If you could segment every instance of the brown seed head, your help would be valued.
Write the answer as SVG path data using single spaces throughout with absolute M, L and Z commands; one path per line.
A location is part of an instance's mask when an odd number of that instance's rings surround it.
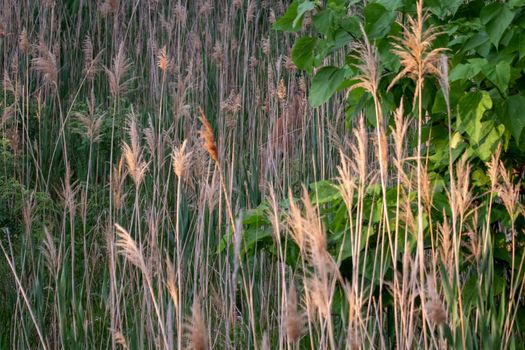
M 205 114 L 202 108 L 199 106 L 200 120 L 204 126 L 201 130 L 201 136 L 204 140 L 204 147 L 207 151 L 211 158 L 218 164 L 220 163 L 219 161 L 217 147 L 216 145 L 212 127 Z
M 45 44 L 41 43 L 38 47 L 38 49 L 40 56 L 32 59 L 33 69 L 41 73 L 45 82 L 56 86 L 58 79 L 58 69 L 57 65 L 56 56 L 49 50 Z
M 286 87 L 284 83 L 284 79 L 282 77 L 279 82 L 277 93 L 277 95 L 280 101 L 284 101 L 286 98 Z
M 440 78 L 442 74 L 440 67 L 441 55 L 445 48 L 439 48 L 431 50 L 432 44 L 434 40 L 440 33 L 436 31 L 435 27 L 424 28 L 424 23 L 427 17 L 423 12 L 423 0 L 417 0 L 417 18 L 408 17 L 408 25 L 399 23 L 403 30 L 403 37 L 394 39 L 398 42 L 394 44 L 392 52 L 399 56 L 403 68 L 392 81 L 387 89 L 389 89 L 404 77 L 408 77 L 416 82 L 416 89 L 414 95 L 414 103 L 421 92 L 425 75 L 433 75 Z
M 295 287 L 292 283 L 288 292 L 287 298 L 286 319 L 286 333 L 289 343 L 296 343 L 299 339 L 301 335 L 302 321 L 298 310 L 298 306 L 297 295 Z
M 200 305 L 198 298 L 195 298 L 192 308 L 192 313 L 191 322 L 186 326 L 189 331 L 188 337 L 189 343 L 189 348 L 196 350 L 204 350 L 208 349 L 207 333 L 206 326 Z
M 172 262 L 167 258 L 166 257 L 167 277 L 167 285 L 168 291 L 171 297 L 175 307 L 175 308 L 178 313 L 179 308 L 178 301 L 178 290 L 176 282 L 176 276 Z
M 29 52 L 30 44 L 29 42 L 27 30 L 24 28 L 21 33 L 19 39 L 19 44 L 20 48 L 24 53 L 28 53 Z
M 165 46 L 160 49 L 158 54 L 157 57 L 157 65 L 162 71 L 166 72 L 170 64 L 170 59 L 168 55 L 167 54 L 166 46 Z
M 187 167 L 187 165 L 191 157 L 191 152 L 187 152 L 186 150 L 187 142 L 185 139 L 180 147 L 175 147 L 172 152 L 172 156 L 173 168 L 175 173 L 179 178 L 183 176 Z

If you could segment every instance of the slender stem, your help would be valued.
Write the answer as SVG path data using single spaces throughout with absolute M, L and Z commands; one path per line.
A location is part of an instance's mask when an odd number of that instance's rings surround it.
M 28 309 L 29 313 L 34 325 L 38 335 L 41 344 L 43 349 L 47 350 L 47 346 L 42 333 L 31 308 L 28 298 L 23 288 L 20 280 L 17 274 L 14 266 L 3 246 L 1 239 L 0 241 L 0 247 L 3 253 L 14 276 L 20 292 Z
M 182 270 L 182 266 L 180 238 L 180 199 L 181 183 L 181 179 L 182 178 L 178 177 L 177 185 L 176 212 L 176 248 L 177 252 L 176 256 L 177 262 L 177 282 L 178 286 L 177 291 L 178 292 L 177 297 L 177 330 L 178 328 L 177 337 L 177 341 L 178 349 L 182 349 L 182 338 L 183 334 L 182 325 L 182 313 L 181 306 L 182 300 L 181 296 L 182 292 L 181 274 Z

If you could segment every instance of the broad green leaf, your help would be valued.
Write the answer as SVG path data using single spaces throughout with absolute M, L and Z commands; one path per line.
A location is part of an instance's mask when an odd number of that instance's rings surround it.
M 315 3 L 312 1 L 304 1 L 303 3 L 298 6 L 297 11 L 296 17 L 292 23 L 293 28 L 301 27 L 304 14 L 309 11 L 313 10 L 315 7 Z
M 511 7 L 512 8 L 525 6 L 525 0 L 510 0 L 508 3 L 509 7 Z
M 259 228 L 261 227 L 251 227 L 242 232 L 242 253 L 245 254 L 251 249 L 258 243 L 262 240 L 268 238 L 272 237 L 272 229 L 269 227 Z
M 505 108 L 504 113 L 501 117 L 504 124 L 510 131 L 512 135 L 515 139 L 518 144 L 520 143 L 520 137 L 525 126 L 525 97 L 520 95 L 516 95 L 508 98 L 505 102 Z
M 268 205 L 264 204 L 261 204 L 261 205 L 254 209 L 246 210 L 243 215 L 242 217 L 242 221 L 243 225 L 251 225 L 255 224 L 258 225 L 267 224 L 268 222 L 266 214 L 266 210 L 268 209 Z
M 328 0 L 327 5 L 327 7 L 334 8 L 336 8 L 344 11 L 347 8 L 345 7 L 352 4 L 348 4 L 348 0 Z M 357 0 L 353 0 L 350 2 L 354 2 Z
M 467 79 L 471 79 L 481 72 L 484 66 L 488 63 L 486 59 L 478 58 L 474 58 L 476 59 L 471 59 L 466 63 L 459 64 L 452 69 L 449 75 L 449 82 L 453 82 L 459 80 Z
M 471 50 L 475 49 L 478 53 L 484 50 L 484 47 L 488 45 L 491 48 L 491 44 L 487 33 L 483 32 L 479 32 L 469 38 L 465 43 L 463 49 L 462 47 L 462 52 L 467 52 Z M 451 43 L 452 44 L 454 43 L 454 39 Z M 485 57 L 485 54 L 481 56 Z
M 292 50 L 292 57 L 293 61 L 298 68 L 305 70 L 311 73 L 313 68 L 314 56 L 314 51 L 317 43 L 317 39 L 312 37 L 300 37 L 296 42 Z
M 492 108 L 492 100 L 487 91 L 477 91 L 468 93 L 462 98 L 460 100 L 458 104 L 458 110 L 457 127 L 459 132 L 466 132 L 471 139 L 471 143 L 477 144 L 481 141 L 483 125 L 481 121 L 485 111 Z
M 328 203 L 340 198 L 341 198 L 341 193 L 337 187 L 332 182 L 325 180 L 320 181 L 310 185 L 310 190 L 312 202 L 315 205 Z
M 457 148 L 462 141 L 462 138 L 460 133 L 454 133 L 450 141 L 450 147 L 453 149 Z
M 454 15 L 458 9 L 463 3 L 463 0 L 426 0 L 425 3 L 425 8 L 427 8 L 438 17 L 442 18 L 449 15 Z
M 519 56 L 520 61 L 525 55 L 525 32 L 521 33 L 520 32 L 518 46 Z
M 371 3 L 366 6 L 364 10 L 365 24 L 365 30 L 370 39 L 375 39 L 387 35 L 394 20 L 397 12 L 387 10 L 384 6 L 378 3 Z
M 356 115 L 365 107 L 366 100 L 369 96 L 363 88 L 355 88 L 348 94 L 347 103 L 348 108 L 346 110 L 346 118 L 345 122 L 347 130 L 349 130 L 353 127 L 351 122 Z
M 289 6 L 287 10 L 284 15 L 275 22 L 272 29 L 291 32 L 296 32 L 301 29 L 303 16 L 298 16 L 298 8 L 302 1 L 294 0 Z
M 510 79 L 511 68 L 509 63 L 505 61 L 501 61 L 496 65 L 489 65 L 484 69 L 485 75 L 493 84 L 497 86 L 499 90 L 504 94 L 507 90 Z
M 331 27 L 332 27 L 333 17 L 332 11 L 329 9 L 324 9 L 313 16 L 312 20 L 315 28 L 318 32 L 326 36 L 329 36 Z
M 494 127 L 493 121 L 483 122 L 483 126 L 490 130 L 487 135 L 476 149 L 476 153 L 482 161 L 489 161 L 491 157 L 494 153 L 496 151 L 497 147 L 500 142 L 505 131 L 504 125 L 499 125 L 498 127 Z
M 377 0 L 373 2 L 380 4 L 385 7 L 388 11 L 395 11 L 399 8 L 403 6 L 403 1 L 401 0 Z
M 327 66 L 320 69 L 317 73 L 313 79 L 312 84 L 309 95 L 309 100 L 310 104 L 314 107 L 318 107 L 328 100 L 336 91 L 340 85 L 344 82 L 345 78 L 344 70 L 336 67 L 331 66 Z
M 341 20 L 340 24 L 341 28 L 350 33 L 356 38 L 360 38 L 362 35 L 362 31 L 360 25 L 360 21 L 357 16 L 353 16 L 351 17 L 346 17 Z
M 483 8 L 480 15 L 482 23 L 486 25 L 486 31 L 489 36 L 491 43 L 496 47 L 498 47 L 501 38 L 504 32 L 508 27 L 511 23 L 514 17 L 515 13 L 505 4 L 495 2 Z
M 380 56 L 381 66 L 390 71 L 398 71 L 401 65 L 400 60 L 398 56 L 392 52 L 392 46 L 390 40 L 377 40 L 376 45 Z
M 335 34 L 335 36 L 333 42 L 333 48 L 334 50 L 339 49 L 343 47 L 352 41 L 352 36 L 349 34 L 344 30 L 338 30 Z

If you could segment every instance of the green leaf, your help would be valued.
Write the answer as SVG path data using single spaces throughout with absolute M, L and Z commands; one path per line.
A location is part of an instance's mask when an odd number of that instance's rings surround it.
M 484 7 L 482 10 L 480 15 L 482 23 L 486 26 L 486 30 L 492 44 L 497 48 L 500 40 L 504 32 L 509 26 L 513 20 L 515 13 L 505 4 L 497 3 L 493 3 Z
M 494 127 L 493 121 L 483 122 L 483 127 L 490 130 L 487 135 L 476 149 L 476 152 L 480 159 L 485 162 L 490 160 L 491 157 L 494 153 L 503 136 L 505 129 L 504 125 L 499 125 L 498 127 Z
M 296 42 L 292 50 L 292 57 L 293 61 L 298 68 L 305 70 L 311 73 L 313 68 L 314 56 L 314 50 L 317 43 L 317 39 L 312 37 L 300 37 Z
M 298 27 L 300 28 L 302 24 L 303 17 L 305 13 L 314 9 L 316 4 L 312 1 L 304 1 L 303 3 L 299 5 L 297 9 L 297 13 L 292 25 L 294 28 Z
M 508 3 L 508 5 L 512 8 L 525 6 L 525 0 L 510 0 Z
M 497 86 L 499 90 L 504 94 L 507 90 L 510 79 L 511 68 L 509 63 L 505 61 L 500 61 L 496 66 L 492 65 L 488 65 L 485 70 L 485 75 L 493 84 Z
M 457 126 L 459 132 L 466 132 L 470 138 L 472 143 L 477 144 L 481 141 L 483 125 L 481 121 L 485 111 L 492 108 L 492 100 L 488 92 L 484 91 L 469 92 L 463 97 L 460 100 L 458 104 L 458 111 Z
M 312 20 L 315 28 L 318 32 L 326 36 L 328 36 L 329 35 L 333 20 L 333 15 L 331 10 L 329 9 L 324 9 L 313 16 Z
M 364 10 L 365 24 L 365 31 L 368 35 L 370 39 L 375 39 L 387 35 L 394 20 L 396 15 L 396 11 L 389 11 L 382 5 L 378 3 L 371 3 L 366 6 Z
M 309 100 L 310 104 L 314 107 L 318 107 L 328 100 L 337 90 L 340 85 L 344 82 L 345 78 L 344 70 L 336 67 L 331 66 L 327 66 L 320 69 L 317 73 L 313 79 L 312 84 L 309 95 Z
M 467 52 L 471 50 L 482 51 L 483 48 L 488 45 L 490 48 L 491 46 L 490 41 L 487 33 L 483 32 L 479 32 L 474 35 L 473 35 L 465 42 L 464 46 L 461 51 L 463 52 Z M 454 43 L 454 39 L 451 43 L 451 44 Z M 484 55 L 481 56 L 485 57 Z
M 484 66 L 488 63 L 486 59 L 478 58 L 474 58 L 476 59 L 471 59 L 466 63 L 459 64 L 452 69 L 449 75 L 449 82 L 453 82 L 458 80 L 471 79 L 481 72 Z
M 462 143 L 462 138 L 460 133 L 454 133 L 450 141 L 450 146 L 452 149 L 456 149 L 459 145 L 461 141 Z
M 347 103 L 346 118 L 345 122 L 348 130 L 350 130 L 352 126 L 351 122 L 354 117 L 361 111 L 362 111 L 365 105 L 367 99 L 369 95 L 364 92 L 366 91 L 362 88 L 354 88 L 348 95 Z
M 425 3 L 425 8 L 427 8 L 438 17 L 442 18 L 448 15 L 454 15 L 458 9 L 463 3 L 463 0 L 426 0 Z
M 333 42 L 333 49 L 335 50 L 343 47 L 352 41 L 352 36 L 349 34 L 344 30 L 338 30 L 335 34 L 335 36 Z
M 399 8 L 403 6 L 403 1 L 401 0 L 377 0 L 374 2 L 380 4 L 383 6 L 389 11 L 395 11 Z
M 251 249 L 258 243 L 262 240 L 267 238 L 272 237 L 272 229 L 268 227 L 261 228 L 257 227 L 252 227 L 245 230 L 242 234 L 242 253 L 245 254 Z
M 362 32 L 360 26 L 360 21 L 358 17 L 357 16 L 353 16 L 351 17 L 346 17 L 342 19 L 341 20 L 340 24 L 341 28 L 350 33 L 356 38 L 358 38 L 362 36 Z
M 246 210 L 244 213 L 242 217 L 242 221 L 243 225 L 254 225 L 254 224 L 258 226 L 269 223 L 268 222 L 266 212 L 269 206 L 265 205 L 261 204 L 261 205 L 254 209 Z
M 462 288 L 463 306 L 468 313 L 472 307 L 473 308 L 478 301 L 479 295 L 477 286 L 478 276 L 471 276 L 463 286 Z
M 327 203 L 332 202 L 337 199 L 341 198 L 341 193 L 337 187 L 331 182 L 327 180 L 324 180 L 317 182 L 310 185 L 312 202 L 313 205 L 323 204 Z
M 505 102 L 505 113 L 501 116 L 504 124 L 510 131 L 512 135 L 515 139 L 518 144 L 520 143 L 520 137 L 525 126 L 525 97 L 520 95 L 516 95 L 508 98 Z
M 518 45 L 519 57 L 520 61 L 525 55 L 525 32 L 524 34 L 523 32 L 519 34 L 519 40 Z
M 304 13 L 308 10 L 309 5 L 304 5 L 303 1 L 295 0 L 289 5 L 287 10 L 283 16 L 277 20 L 273 26 L 273 29 L 278 30 L 290 32 L 296 32 L 300 30 L 302 25 L 303 17 Z M 307 1 L 306 3 L 311 3 L 311 1 Z
M 377 40 L 376 45 L 380 56 L 381 66 L 390 71 L 399 71 L 401 64 L 398 56 L 392 52 L 392 42 L 389 40 Z

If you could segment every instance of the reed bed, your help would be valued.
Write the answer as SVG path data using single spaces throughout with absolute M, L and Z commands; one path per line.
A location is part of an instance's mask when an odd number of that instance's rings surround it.
M 423 240 L 423 226 L 432 223 L 432 188 L 421 152 L 421 132 L 414 150 L 407 143 L 411 130 L 421 130 L 421 93 L 397 109 L 391 127 L 385 125 L 377 90 L 377 53 L 367 40 L 356 47 L 339 49 L 327 63 L 340 64 L 353 49 L 362 63 L 359 84 L 374 96 L 378 128 L 368 128 L 363 117 L 355 119 L 352 133 L 345 126 L 345 93 L 339 93 L 322 107 L 312 110 L 307 101 L 310 78 L 295 67 L 289 55 L 295 36 L 270 29 L 289 4 L 281 0 L 16 1 L 2 0 L 0 59 L 3 75 L 0 129 L 0 240 L 2 251 L 0 258 L 0 348 L 169 349 L 271 349 L 446 348 L 452 338 L 464 346 L 517 346 L 520 336 L 515 324 L 523 292 L 522 276 L 523 255 L 511 254 L 518 274 L 510 276 L 510 287 L 497 295 L 483 284 L 467 302 L 461 291 L 466 281 L 459 267 L 466 249 L 479 277 L 493 282 L 498 276 L 492 261 L 491 208 L 478 208 L 470 190 L 470 166 L 462 159 L 452 169 L 451 188 L 444 189 L 452 215 L 432 228 L 433 242 Z M 396 49 L 406 67 L 395 80 L 409 74 L 421 92 L 426 74 L 443 77 L 438 62 L 440 51 L 422 52 L 423 62 L 414 61 L 413 47 L 426 49 L 434 34 L 418 32 L 424 16 L 420 8 Z M 322 205 L 312 200 L 306 185 L 327 179 L 335 181 L 348 217 L 343 244 L 352 255 L 333 254 Z M 491 203 L 503 203 L 514 221 L 523 213 L 518 189 L 496 154 L 490 162 Z M 272 246 L 248 251 L 243 215 L 264 204 Z M 378 186 L 383 206 L 368 208 L 364 198 L 370 185 Z M 363 272 L 368 271 L 379 281 L 379 289 L 371 288 Z M 387 207 L 387 188 L 395 188 L 395 206 Z M 414 106 L 413 119 L 405 118 L 402 109 Z M 502 309 L 493 315 L 495 303 Z M 303 31 L 312 23 L 306 18 Z

